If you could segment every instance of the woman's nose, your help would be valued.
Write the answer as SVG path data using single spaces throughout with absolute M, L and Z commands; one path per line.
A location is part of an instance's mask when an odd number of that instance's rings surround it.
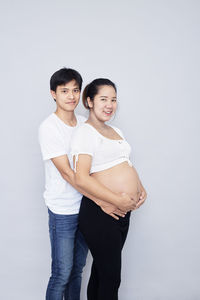
M 107 109 L 108 108 L 112 108 L 112 103 L 113 105 L 112 101 L 108 101 L 106 104 Z

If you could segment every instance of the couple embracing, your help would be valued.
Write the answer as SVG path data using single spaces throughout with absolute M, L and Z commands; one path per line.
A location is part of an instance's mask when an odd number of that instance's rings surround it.
M 119 287 L 121 279 L 121 252 L 127 236 L 131 211 L 139 208 L 146 198 L 146 192 L 129 158 L 131 149 L 122 132 L 117 127 L 106 124 L 116 112 L 117 106 L 117 90 L 115 85 L 111 80 L 102 78 L 95 79 L 85 87 L 82 97 L 83 105 L 89 112 L 89 118 L 75 114 L 75 109 L 79 102 L 82 85 L 82 77 L 75 69 L 63 68 L 53 74 L 50 80 L 50 86 L 51 94 L 56 103 L 56 111 L 43 121 L 39 129 L 39 138 L 45 169 L 45 179 L 46 179 L 44 196 L 49 215 L 49 229 L 51 245 L 51 255 L 52 259 L 51 274 L 46 293 L 46 300 L 80 300 L 80 292 L 82 272 L 86 259 L 88 248 L 91 252 L 93 260 L 87 291 L 87 300 L 117 300 Z

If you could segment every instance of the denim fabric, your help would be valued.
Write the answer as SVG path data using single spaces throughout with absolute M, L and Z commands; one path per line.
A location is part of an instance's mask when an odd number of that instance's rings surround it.
M 52 273 L 48 285 L 46 295 L 46 300 L 80 300 L 80 293 L 82 270 L 85 264 L 88 250 L 87 246 L 83 237 L 79 230 L 77 229 L 78 225 L 78 214 L 70 215 L 63 215 L 55 214 L 49 210 L 49 229 L 51 245 L 52 266 L 51 269 Z

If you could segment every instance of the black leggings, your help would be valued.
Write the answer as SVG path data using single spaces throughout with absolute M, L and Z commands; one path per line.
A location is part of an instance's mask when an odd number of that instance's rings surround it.
M 128 231 L 129 225 L 130 211 L 124 218 L 120 217 L 120 219 L 116 220 L 102 211 L 100 207 L 91 200 L 84 196 L 83 195 L 79 216 L 79 224 L 80 230 L 84 236 L 93 257 L 93 262 L 87 292 L 88 300 L 118 300 L 118 290 L 121 279 L 121 253 Z

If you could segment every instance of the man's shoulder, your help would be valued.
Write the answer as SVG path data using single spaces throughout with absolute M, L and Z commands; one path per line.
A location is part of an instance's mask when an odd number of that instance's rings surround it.
M 52 114 L 50 114 L 47 118 L 43 120 L 39 126 L 39 130 L 45 129 L 46 128 L 50 128 L 54 127 L 55 123 L 56 125 L 56 120 L 53 112 Z

